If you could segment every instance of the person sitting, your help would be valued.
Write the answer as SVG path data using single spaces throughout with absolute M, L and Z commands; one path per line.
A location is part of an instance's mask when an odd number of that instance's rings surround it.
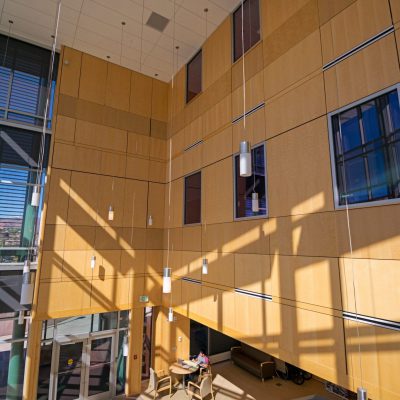
M 199 355 L 195 358 L 191 360 L 199 365 L 199 367 L 208 368 L 209 363 L 209 359 L 203 350 L 200 350 Z

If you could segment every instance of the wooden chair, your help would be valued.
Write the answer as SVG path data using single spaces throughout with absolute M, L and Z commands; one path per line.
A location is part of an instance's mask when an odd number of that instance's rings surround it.
M 203 376 L 209 374 L 212 378 L 211 364 L 209 361 L 209 365 L 208 363 L 207 367 L 200 367 L 199 374 L 199 382 Z
M 160 370 L 158 375 L 151 367 L 150 370 L 150 376 L 148 389 L 145 391 L 149 393 L 154 392 L 153 399 L 157 399 L 155 398 L 162 392 L 169 390 L 169 397 L 171 397 L 172 387 L 172 380 L 171 376 L 165 376 L 164 374 L 160 374 Z
M 212 376 L 209 374 L 203 374 L 200 384 L 196 384 L 190 381 L 188 385 L 188 390 L 189 400 L 192 400 L 193 398 L 194 397 L 201 400 L 205 399 L 207 396 L 211 394 L 211 398 L 214 399 L 214 396 L 212 386 Z

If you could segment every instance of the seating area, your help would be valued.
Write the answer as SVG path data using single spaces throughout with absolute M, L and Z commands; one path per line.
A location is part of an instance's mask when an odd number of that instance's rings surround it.
M 231 359 L 235 364 L 251 373 L 260 378 L 263 383 L 265 379 L 272 378 L 275 372 L 275 363 L 273 357 L 254 348 L 243 343 L 239 346 L 231 347 Z
M 192 384 L 186 390 L 181 386 L 175 385 L 172 379 L 173 387 L 171 398 L 167 391 L 162 393 L 155 399 L 162 400 L 166 400 L 170 399 L 175 400 L 204 399 L 208 400 L 212 399 L 219 400 L 294 400 L 338 400 L 337 396 L 327 392 L 322 383 L 314 379 L 309 380 L 304 385 L 299 386 L 290 381 L 274 377 L 263 382 L 254 375 L 229 361 L 213 364 L 212 382 L 210 377 L 206 381 L 202 380 L 203 384 L 202 389 L 199 394 L 203 394 L 203 398 L 195 396 L 190 392 L 197 393 L 200 389 L 192 390 L 196 387 Z M 144 387 L 141 395 L 135 400 L 154 400 L 154 394 Z M 207 388 L 213 393 L 205 394 Z M 201 383 L 193 383 L 201 387 Z

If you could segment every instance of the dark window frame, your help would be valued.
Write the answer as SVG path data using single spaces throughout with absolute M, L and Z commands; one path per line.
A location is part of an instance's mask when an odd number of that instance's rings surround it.
M 346 208 L 345 193 L 362 191 L 362 189 L 368 191 L 368 200 L 348 201 L 348 208 L 355 208 L 367 207 L 398 203 L 400 202 L 400 193 L 393 195 L 393 190 L 396 190 L 396 181 L 393 181 L 393 174 L 397 169 L 397 174 L 400 174 L 400 164 L 396 165 L 396 149 L 394 148 L 400 139 L 392 138 L 396 135 L 399 136 L 399 128 L 392 131 L 388 130 L 393 123 L 394 115 L 393 110 L 388 111 L 391 107 L 388 96 L 397 94 L 398 103 L 400 107 L 400 85 L 397 84 L 360 99 L 328 114 L 329 141 L 333 190 L 335 209 L 342 209 Z M 370 199 L 372 195 L 372 190 L 377 186 L 371 183 L 370 166 L 368 158 L 368 154 L 375 154 L 382 151 L 385 167 L 384 174 L 386 177 L 386 184 L 390 192 L 386 198 L 374 199 Z M 357 149 L 360 153 L 354 155 L 350 154 L 352 160 L 359 158 L 364 160 L 364 164 L 365 178 L 367 185 L 361 189 L 356 190 L 348 190 L 344 181 L 345 177 L 350 178 L 345 174 L 344 165 L 350 160 L 345 158 L 345 153 L 356 153 Z M 342 126 L 340 123 L 340 116 L 353 110 L 356 111 L 361 144 L 347 151 L 343 151 L 344 144 L 342 132 Z M 366 141 L 365 139 L 368 126 L 364 126 L 361 113 L 362 107 L 375 102 L 375 109 L 377 113 L 378 127 L 381 135 L 376 139 Z M 339 169 L 339 163 L 343 164 Z M 382 142 L 379 148 L 379 142 Z
M 233 194 L 234 210 L 233 208 L 234 216 L 234 220 L 237 221 L 266 218 L 268 218 L 269 214 L 268 190 L 267 167 L 267 159 L 266 142 L 264 141 L 251 147 L 252 152 L 259 147 L 263 147 L 264 165 L 264 174 L 265 196 L 265 214 L 262 214 L 249 216 L 237 217 L 237 180 L 236 160 L 238 156 L 239 158 L 239 153 L 235 153 L 233 156 Z M 252 155 L 252 172 L 253 170 L 253 153 Z M 244 179 L 253 178 L 253 173 L 250 177 Z
M 202 48 L 200 48 L 187 63 L 186 66 L 186 81 L 185 96 L 185 100 L 186 104 L 190 103 L 193 99 L 195 99 L 198 95 L 202 93 L 203 87 L 203 61 Z M 193 97 L 189 98 L 189 71 L 190 65 L 199 55 L 201 56 L 200 69 L 200 91 L 192 96 Z
M 235 35 L 235 17 L 236 13 L 241 11 L 242 4 L 240 3 L 238 7 L 232 12 L 232 49 L 232 62 L 235 63 L 239 60 L 249 51 L 261 41 L 261 18 L 260 13 L 261 9 L 259 0 L 258 0 L 258 39 L 254 43 L 250 43 L 250 46 L 246 49 L 241 49 L 241 54 L 237 55 L 235 50 L 236 46 L 235 47 L 236 42 Z M 252 0 L 244 0 L 243 4 L 244 8 L 247 2 Z M 241 31 L 241 24 L 240 26 L 240 33 Z M 240 42 L 241 40 L 241 34 L 240 36 Z M 246 41 L 245 37 L 243 41 Z
M 203 185 L 202 176 L 202 172 L 203 171 L 199 170 L 184 176 L 183 185 L 183 225 L 187 226 L 194 225 L 198 225 L 202 223 L 202 193 Z M 199 221 L 195 222 L 186 222 L 186 209 L 187 205 L 186 200 L 187 196 L 186 189 L 186 182 L 188 181 L 186 180 L 196 175 L 200 175 L 200 202 L 199 217 Z

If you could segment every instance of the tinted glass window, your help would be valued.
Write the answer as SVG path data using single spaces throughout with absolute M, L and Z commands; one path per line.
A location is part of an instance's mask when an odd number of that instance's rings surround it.
M 202 51 L 200 50 L 187 65 L 187 86 L 186 101 L 188 102 L 201 92 L 202 86 Z
M 395 90 L 387 94 L 383 95 L 340 113 L 332 117 L 333 133 L 334 137 L 337 184 L 339 195 L 339 205 L 346 204 L 346 197 L 349 204 L 366 202 L 400 197 L 399 193 L 400 187 L 400 162 L 399 103 L 397 91 Z
M 185 208 L 184 223 L 186 224 L 201 223 L 201 172 L 199 172 L 185 178 Z
M 256 43 L 260 40 L 260 30 L 259 7 L 259 0 L 246 0 L 243 4 L 243 35 L 244 53 L 248 50 Z M 242 5 L 233 13 L 233 25 L 234 33 L 233 31 L 234 49 L 234 62 L 243 55 L 242 40 Z
M 239 155 L 235 156 L 235 217 L 238 218 L 261 216 L 266 215 L 267 211 L 266 184 L 265 153 L 263 144 L 253 149 L 252 150 L 252 175 L 249 177 L 241 177 L 239 171 Z M 252 212 L 252 193 L 254 192 L 258 194 L 259 204 L 259 212 Z

